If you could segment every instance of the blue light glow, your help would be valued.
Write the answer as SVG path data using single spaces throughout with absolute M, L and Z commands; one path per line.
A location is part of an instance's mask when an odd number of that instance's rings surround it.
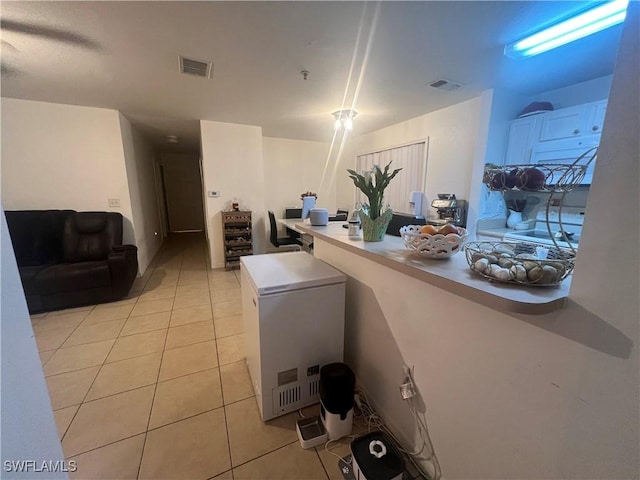
M 521 58 L 536 55 L 587 36 L 623 22 L 626 16 L 626 10 L 629 0 L 616 0 L 603 4 L 561 22 L 523 39 L 507 45 L 504 52 L 508 56 L 514 58 Z

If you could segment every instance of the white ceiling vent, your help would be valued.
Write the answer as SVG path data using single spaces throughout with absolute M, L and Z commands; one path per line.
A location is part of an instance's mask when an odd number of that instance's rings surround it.
M 211 78 L 212 70 L 212 62 L 207 62 L 186 58 L 179 55 L 179 68 L 181 73 L 198 76 L 206 78 Z
M 429 86 L 439 89 L 447 91 L 452 91 L 457 89 L 461 87 L 461 84 L 448 80 L 444 79 L 440 79 L 429 83 Z

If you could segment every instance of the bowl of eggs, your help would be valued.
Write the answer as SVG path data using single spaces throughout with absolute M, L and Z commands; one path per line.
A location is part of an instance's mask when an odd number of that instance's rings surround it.
M 465 245 L 465 252 L 470 269 L 476 273 L 490 280 L 529 286 L 557 286 L 573 271 L 575 257 L 575 253 L 568 249 L 558 248 L 550 248 L 526 242 L 516 243 L 490 242 L 471 242 Z
M 467 229 L 448 223 L 439 227 L 432 225 L 409 225 L 405 226 L 400 229 L 400 235 L 406 247 L 418 256 L 426 258 L 443 259 L 451 257 L 461 250 L 467 235 Z

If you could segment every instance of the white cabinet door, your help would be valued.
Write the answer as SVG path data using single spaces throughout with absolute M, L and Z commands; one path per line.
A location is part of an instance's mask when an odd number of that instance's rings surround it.
M 602 100 L 572 107 L 565 108 L 545 114 L 541 126 L 539 139 L 541 142 L 572 138 L 601 133 L 607 106 L 607 100 Z
M 604 101 L 595 102 L 590 105 L 589 111 L 586 119 L 585 130 L 585 134 L 599 134 L 601 133 L 605 117 L 607 106 L 607 100 L 602 100 Z
M 590 136 L 574 139 L 562 140 L 551 142 L 540 142 L 534 146 L 532 154 L 532 164 L 550 164 L 571 165 L 586 152 L 599 144 L 600 135 L 590 135 Z M 596 158 L 588 165 L 585 176 L 579 184 L 586 185 L 591 185 Z M 582 158 L 578 165 L 585 165 L 591 157 L 591 153 Z
M 505 160 L 505 164 L 526 164 L 530 162 L 532 147 L 537 140 L 540 124 L 540 116 L 537 115 L 513 120 L 510 124 Z
M 607 106 L 607 99 L 513 120 L 510 122 L 505 164 L 567 163 L 571 164 L 581 153 L 594 146 L 598 146 Z M 590 183 L 593 165 L 591 165 L 583 183 Z
M 541 127 L 539 140 L 543 142 L 548 141 L 566 138 L 576 137 L 588 133 L 583 131 L 584 127 L 584 120 L 587 109 L 587 105 L 579 105 L 574 107 L 565 108 L 545 114 Z

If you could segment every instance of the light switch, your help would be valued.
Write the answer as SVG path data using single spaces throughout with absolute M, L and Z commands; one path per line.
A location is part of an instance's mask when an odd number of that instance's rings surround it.
M 108 206 L 111 207 L 119 207 L 121 206 L 119 198 L 108 198 Z

